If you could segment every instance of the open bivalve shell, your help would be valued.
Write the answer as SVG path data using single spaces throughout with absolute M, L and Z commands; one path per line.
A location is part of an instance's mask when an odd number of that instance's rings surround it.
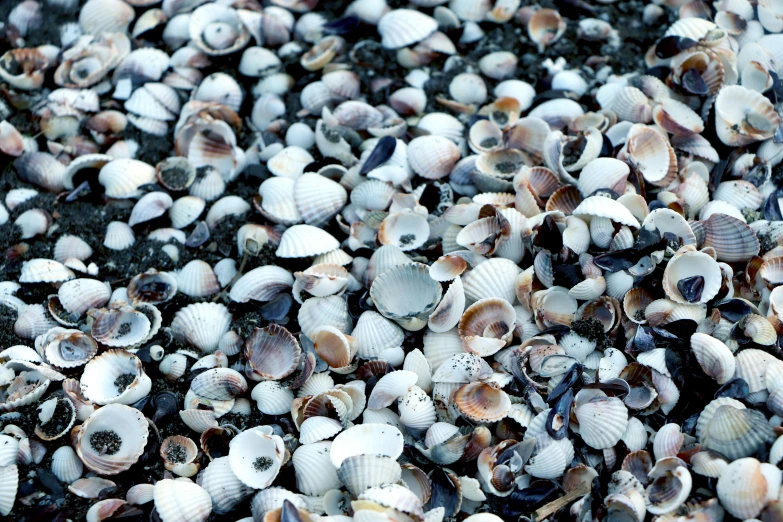
M 76 452 L 88 468 L 102 475 L 114 475 L 126 470 L 136 463 L 142 454 L 147 441 L 149 429 L 147 421 L 141 412 L 131 407 L 120 404 L 109 404 L 95 411 L 80 427 L 75 436 Z
M 119 403 L 120 404 L 132 404 L 145 397 L 150 391 L 152 383 L 150 379 L 144 372 L 141 360 L 134 355 L 124 350 L 114 349 L 105 352 L 89 361 L 86 365 L 80 381 L 81 392 L 89 400 L 100 405 Z
M 263 489 L 270 485 L 279 472 L 284 459 L 286 450 L 282 438 L 267 432 L 273 431 L 264 426 L 245 430 L 231 440 L 228 458 L 233 473 L 244 484 L 255 489 Z

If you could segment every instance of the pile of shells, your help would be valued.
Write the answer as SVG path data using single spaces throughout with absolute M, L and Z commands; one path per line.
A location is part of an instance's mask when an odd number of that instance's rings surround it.
M 109 520 L 304 522 L 497 522 L 508 520 L 598 522 L 783 521 L 783 82 L 783 7 L 776 0 L 665 0 L 657 3 L 568 0 L 533 6 L 519 0 L 322 1 L 24 0 L 9 8 L 0 28 L 0 150 L 8 166 L 0 176 L 0 515 L 12 520 Z M 639 56 L 625 48 L 634 31 L 652 35 Z

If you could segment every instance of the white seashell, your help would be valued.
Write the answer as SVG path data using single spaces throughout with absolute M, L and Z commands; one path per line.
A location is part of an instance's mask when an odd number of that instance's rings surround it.
M 379 19 L 377 28 L 382 40 L 383 46 L 388 49 L 396 49 L 414 44 L 428 37 L 436 30 L 438 25 L 435 19 L 418 11 L 407 9 L 397 9 L 388 12 Z
M 98 308 L 107 303 L 111 295 L 110 289 L 105 283 L 92 279 L 76 279 L 63 283 L 58 292 L 58 296 L 60 303 L 67 312 L 78 318 L 91 308 Z
M 363 358 L 371 359 L 377 357 L 383 350 L 401 345 L 403 341 L 404 335 L 402 329 L 394 323 L 376 312 L 372 311 L 364 311 L 358 320 L 356 326 L 351 335 L 356 338 L 359 346 L 357 354 Z
M 270 220 L 285 225 L 292 225 L 301 222 L 302 218 L 298 211 L 294 201 L 294 188 L 296 183 L 295 179 L 286 177 L 271 177 L 263 182 L 259 188 L 259 194 L 261 198 L 261 209 Z
M 765 140 L 771 136 L 774 130 L 780 122 L 780 118 L 772 105 L 761 93 L 735 85 L 722 87 L 715 101 L 716 121 L 716 133 L 723 143 L 733 146 L 746 145 L 755 141 Z
M 427 324 L 424 320 L 440 301 L 442 291 L 441 284 L 429 277 L 428 265 L 413 263 L 395 267 L 379 275 L 372 284 L 370 291 L 371 296 L 379 312 L 386 317 L 392 319 L 404 328 L 414 331 L 419 330 Z
M 245 430 L 231 440 L 229 450 L 229 459 L 231 470 L 239 480 L 249 487 L 256 489 L 262 489 L 270 485 L 278 474 L 285 455 L 285 448 L 282 438 L 276 435 L 272 435 L 265 432 L 265 426 Z
M 156 482 L 153 490 L 155 508 L 164 522 L 205 522 L 209 517 L 212 511 L 212 500 L 209 493 L 202 487 L 185 478 L 175 479 L 164 479 Z
M 98 180 L 105 189 L 106 195 L 113 198 L 128 198 L 137 197 L 141 195 L 139 187 L 143 185 L 155 182 L 155 171 L 154 167 L 140 161 L 131 159 L 117 159 L 111 161 L 101 168 L 98 176 Z
M 207 203 L 201 197 L 195 196 L 183 196 L 176 200 L 168 211 L 168 215 L 174 228 L 182 229 L 193 223 L 202 213 Z
M 304 445 L 300 446 L 294 453 L 292 458 L 297 480 L 297 489 L 307 495 L 321 496 L 331 489 L 340 488 L 341 482 L 337 475 L 337 470 L 330 461 L 330 453 L 333 443 L 328 441 Z
M 80 427 L 75 437 L 76 452 L 86 466 L 102 475 L 113 475 L 126 470 L 137 461 L 143 452 L 147 439 L 149 430 L 147 421 L 141 412 L 131 407 L 120 404 L 109 404 L 95 411 Z M 108 451 L 104 451 L 108 444 L 116 445 L 119 441 L 119 448 L 112 446 Z M 121 426 L 121 432 L 114 431 Z
M 55 476 L 61 481 L 69 484 L 80 478 L 83 472 L 83 464 L 73 449 L 69 446 L 63 446 L 54 451 L 52 455 L 52 460 L 51 469 Z
M 92 249 L 83 239 L 77 236 L 69 235 L 62 235 L 57 241 L 54 247 L 53 256 L 55 260 L 62 263 L 69 259 L 78 259 L 84 261 L 88 259 L 92 256 Z
M 575 399 L 575 413 L 579 424 L 580 434 L 589 446 L 598 449 L 612 447 L 621 439 L 627 427 L 628 421 L 628 411 L 620 399 L 613 397 L 607 397 L 602 392 L 596 393 L 591 392 L 580 392 Z
M 574 215 L 584 215 L 596 217 L 603 217 L 624 225 L 635 228 L 640 228 L 639 223 L 629 210 L 620 203 L 614 200 L 600 196 L 592 196 L 583 200 L 573 212 Z
M 123 404 L 132 404 L 149 394 L 152 382 L 144 372 L 141 361 L 134 355 L 124 350 L 110 350 L 90 360 L 86 365 L 80 381 L 81 392 L 86 398 L 95 403 L 101 405 L 118 403 Z
M 214 203 L 210 208 L 205 218 L 207 225 L 212 228 L 222 219 L 229 216 L 241 216 L 248 212 L 251 208 L 249 204 L 237 196 L 225 196 Z
M 309 417 L 300 425 L 300 435 L 299 439 L 301 444 L 309 444 L 331 438 L 343 429 L 342 424 L 337 420 L 326 417 Z
M 339 242 L 330 234 L 321 229 L 308 225 L 294 225 L 286 230 L 281 237 L 280 244 L 276 253 L 277 257 L 289 258 L 307 257 L 325 253 L 339 248 Z
M 303 333 L 311 339 L 320 326 L 331 326 L 343 333 L 351 332 L 352 326 L 352 322 L 346 299 L 341 296 L 329 296 L 325 297 L 316 297 L 308 299 L 301 307 L 298 316 L 298 320 Z
M 198 477 L 197 482 L 212 498 L 212 510 L 218 514 L 225 514 L 231 511 L 242 500 L 252 494 L 253 490 L 241 482 L 232 472 L 228 456 L 213 459 Z
M 364 423 L 347 429 L 338 435 L 331 446 L 330 453 L 331 464 L 338 468 L 347 458 L 363 455 L 375 455 L 389 457 L 396 460 L 401 455 L 404 443 L 402 434 L 395 427 L 384 424 Z
M 173 335 L 178 340 L 192 345 L 206 353 L 211 353 L 216 350 L 223 335 L 230 329 L 231 315 L 224 305 L 216 303 L 195 303 L 180 309 L 175 315 L 170 327 Z
M 178 291 L 190 297 L 205 297 L 219 292 L 221 288 L 216 275 L 208 263 L 198 260 L 193 260 L 187 264 L 176 274 L 177 286 Z
M 408 145 L 408 157 L 410 166 L 414 172 L 428 179 L 439 179 L 449 174 L 461 156 L 458 148 L 453 142 L 443 136 L 431 135 L 414 138 Z
M 294 279 L 290 272 L 282 268 L 272 265 L 255 268 L 245 274 L 235 282 L 229 294 L 232 301 L 243 303 L 251 300 L 262 301 L 262 302 L 271 300 L 282 292 L 293 286 Z
M 290 411 L 294 396 L 293 392 L 289 389 L 284 387 L 279 383 L 275 381 L 262 381 L 255 386 L 251 394 L 251 398 L 256 401 L 256 405 L 261 412 L 267 415 L 281 415 Z
M 54 260 L 42 259 L 32 259 L 22 264 L 21 274 L 19 278 L 19 283 L 32 283 L 47 282 L 52 283 L 68 281 L 75 278 L 74 273 L 62 264 Z
M 135 243 L 135 235 L 131 227 L 127 224 L 123 222 L 113 221 L 108 224 L 103 244 L 107 249 L 119 251 L 127 249 Z

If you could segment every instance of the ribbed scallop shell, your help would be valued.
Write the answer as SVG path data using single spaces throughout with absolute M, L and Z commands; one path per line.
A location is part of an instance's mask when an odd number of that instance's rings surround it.
M 716 490 L 721 504 L 731 515 L 741 519 L 750 519 L 756 517 L 761 511 L 767 502 L 768 496 L 768 482 L 766 475 L 772 471 L 763 469 L 769 464 L 762 464 L 754 458 L 742 458 L 732 462 L 723 469 L 718 480 Z
M 110 347 L 127 347 L 145 341 L 152 328 L 152 324 L 150 320 L 145 314 L 130 307 L 124 307 L 116 309 L 95 309 L 90 311 L 90 315 L 94 320 L 91 329 L 91 335 L 97 341 Z
M 72 368 L 80 366 L 84 364 L 88 361 L 97 353 L 98 349 L 97 343 L 88 335 L 78 330 L 70 330 L 55 328 L 45 334 L 42 343 L 43 351 L 49 364 L 59 368 Z
M 627 145 L 628 160 L 635 168 L 639 170 L 646 181 L 658 186 L 667 186 L 677 174 L 678 168 L 676 157 L 673 149 L 666 138 L 659 132 L 653 129 L 642 126 L 635 126 L 629 131 Z
M 275 480 L 285 456 L 285 448 L 282 438 L 276 435 L 271 435 L 264 432 L 265 427 L 256 427 L 242 432 L 231 440 L 228 458 L 232 471 L 241 482 L 250 487 L 257 489 L 262 489 L 270 485 Z M 257 459 L 262 459 L 257 465 Z
M 396 49 L 414 44 L 423 40 L 435 32 L 438 26 L 435 19 L 419 11 L 408 9 L 397 9 L 388 12 L 380 18 L 377 28 L 382 40 L 383 46 L 388 49 Z
M 243 303 L 252 300 L 264 302 L 272 299 L 282 292 L 286 291 L 293 286 L 294 279 L 290 272 L 277 266 L 271 265 L 256 268 L 250 271 L 245 274 L 235 282 L 229 294 L 232 301 Z
M 185 342 L 207 353 L 212 353 L 217 349 L 221 338 L 229 330 L 232 318 L 228 310 L 224 305 L 216 303 L 195 303 L 182 308 L 175 314 L 170 327 L 173 335 L 181 342 Z
M 188 479 L 181 478 L 176 480 L 164 479 L 156 482 L 154 488 L 154 500 L 155 508 L 162 520 L 166 522 L 205 522 L 212 512 L 212 500 L 209 493 L 203 488 Z
M 508 395 L 494 385 L 482 382 L 473 382 L 461 386 L 454 394 L 454 403 L 464 417 L 475 422 L 491 423 L 501 419 L 507 415 L 511 405 Z
M 396 321 L 404 328 L 415 331 L 421 329 L 426 324 L 422 318 L 427 316 L 436 307 L 442 296 L 441 284 L 429 277 L 429 266 L 417 263 L 412 263 L 395 267 L 379 275 L 372 284 L 370 292 L 374 302 L 379 312 L 386 317 Z
M 628 412 L 621 399 L 614 397 L 607 397 L 602 392 L 586 394 L 580 391 L 575 400 L 576 404 L 575 413 L 579 426 L 580 434 L 587 445 L 596 449 L 603 449 L 612 447 L 622 438 L 628 423 Z
M 117 159 L 106 164 L 100 171 L 98 177 L 99 182 L 105 189 L 107 197 L 118 198 L 128 198 L 137 197 L 141 195 L 139 187 L 143 185 L 155 182 L 155 168 L 147 164 L 137 160 L 129 159 Z
M 732 146 L 738 146 L 745 145 L 770 138 L 780 122 L 780 118 L 773 106 L 761 93 L 736 85 L 722 87 L 715 100 L 716 128 L 717 135 L 724 144 Z
M 339 488 L 341 484 L 336 468 L 330 462 L 329 455 L 332 442 L 327 441 L 300 446 L 294 453 L 292 458 L 297 480 L 297 489 L 305 494 L 319 496 L 324 494 L 331 489 Z
M 294 191 L 294 202 L 299 213 L 306 224 L 317 226 L 324 226 L 346 203 L 348 198 L 346 190 L 338 183 L 318 174 L 310 173 L 305 173 L 296 180 Z
M 294 200 L 294 188 L 296 183 L 295 179 L 286 177 L 276 176 L 268 179 L 263 182 L 259 188 L 259 194 L 261 198 L 261 206 L 260 210 L 272 221 L 285 225 L 292 225 L 301 222 L 302 218 L 297 209 Z
M 250 41 L 250 33 L 243 23 L 235 10 L 229 7 L 218 4 L 205 4 L 194 10 L 190 17 L 189 32 L 190 38 L 199 49 L 212 56 L 220 56 L 230 54 L 243 48 Z M 234 37 L 232 38 L 220 38 L 221 32 Z
M 720 290 L 722 282 L 722 275 L 718 263 L 707 254 L 693 250 L 683 249 L 672 257 L 665 269 L 663 277 L 663 288 L 668 298 L 676 302 L 686 304 L 706 303 L 716 296 Z M 682 295 L 678 287 L 678 283 L 685 278 L 703 276 L 704 286 L 699 300 L 690 302 Z
M 215 294 L 220 291 L 221 287 L 214 272 L 208 263 L 200 260 L 193 260 L 184 266 L 176 275 L 178 291 L 190 297 L 203 297 Z
M 91 0 L 81 7 L 79 14 L 79 24 L 84 32 L 87 34 L 99 35 L 107 32 L 114 32 L 127 33 L 129 25 L 133 21 L 135 14 L 133 8 L 126 3 L 119 0 Z
M 694 333 L 691 338 L 691 348 L 696 358 L 704 373 L 716 380 L 717 383 L 721 385 L 726 383 L 734 376 L 735 370 L 735 360 L 733 355 L 727 346 L 718 339 L 703 333 Z
M 459 323 L 465 308 L 465 295 L 462 281 L 458 275 L 451 283 L 445 295 L 429 317 L 428 322 L 429 327 L 432 331 L 439 332 L 444 332 L 452 329 Z
M 115 221 L 108 223 L 103 244 L 107 249 L 119 251 L 127 249 L 135 243 L 135 234 L 129 225 L 123 222 Z
M 758 238 L 753 230 L 749 226 L 738 219 L 724 214 L 713 214 L 705 221 L 692 222 L 690 227 L 695 235 L 701 248 L 710 247 L 715 249 L 718 260 L 728 262 L 745 261 L 758 254 L 760 246 Z
M 275 381 L 261 381 L 252 389 L 251 398 L 256 401 L 257 408 L 265 415 L 282 415 L 291 411 L 291 404 L 294 399 L 294 393 L 289 389 L 284 387 L 279 383 Z
M 306 300 L 299 310 L 298 318 L 299 324 L 304 334 L 311 338 L 318 328 L 325 326 L 332 326 L 344 333 L 350 332 L 352 327 L 352 320 L 348 308 L 347 300 L 341 296 L 329 296 L 327 297 L 316 297 Z
M 466 297 L 470 300 L 476 301 L 484 298 L 495 297 L 514 303 L 515 299 L 514 281 L 521 270 L 513 261 L 500 258 L 492 258 L 476 266 L 463 277 L 463 281 Z
M 404 334 L 401 328 L 375 311 L 365 311 L 359 318 L 355 327 L 351 335 L 356 338 L 359 346 L 357 354 L 361 357 L 369 359 L 377 357 L 380 353 L 389 348 L 393 348 L 402 344 L 404 338 Z
M 54 451 L 52 457 L 51 470 L 58 479 L 63 482 L 69 484 L 80 478 L 83 472 L 83 464 L 73 449 L 69 446 L 63 446 Z
M 144 373 L 141 361 L 134 355 L 124 350 L 108 350 L 88 362 L 81 377 L 80 386 L 82 394 L 91 401 L 101 405 L 117 403 L 124 404 L 132 404 L 145 397 L 150 391 L 152 382 L 149 377 Z M 122 389 L 115 383 L 119 378 L 126 375 L 132 376 L 133 380 Z
M 439 179 L 449 174 L 461 155 L 458 147 L 450 140 L 441 136 L 431 135 L 414 138 L 408 145 L 408 158 L 410 166 L 414 172 L 427 179 Z
M 258 378 L 277 380 L 282 379 L 293 373 L 297 367 L 302 353 L 300 346 L 295 337 L 283 327 L 273 324 L 263 329 L 255 328 L 245 342 L 245 355 L 252 372 L 258 375 Z
M 556 440 L 558 441 L 550 440 L 547 445 L 542 444 L 535 455 L 530 459 L 525 467 L 525 471 L 534 477 L 545 479 L 553 479 L 562 476 L 567 466 L 573 458 L 573 443 L 568 439 Z
M 341 433 L 335 438 L 330 450 L 331 463 L 337 468 L 348 458 L 363 455 L 374 455 L 390 457 L 395 460 L 401 455 L 404 443 L 402 435 L 397 428 L 384 424 L 365 423 L 349 428 Z
M 125 405 L 117 404 L 109 404 L 95 411 L 80 427 L 75 436 L 75 444 L 77 453 L 87 467 L 103 475 L 114 475 L 126 470 L 135 463 L 142 454 L 146 444 L 149 430 L 147 421 L 140 411 Z M 101 452 L 102 448 L 94 448 L 90 440 L 94 434 L 104 431 L 113 431 L 120 439 L 120 448 L 112 454 Z
M 478 301 L 466 309 L 459 322 L 459 333 L 466 350 L 481 356 L 490 356 L 505 346 L 510 340 L 513 334 L 516 315 L 514 308 L 506 300 L 499 298 L 486 298 Z
M 66 311 L 78 318 L 91 308 L 97 308 L 103 306 L 109 299 L 111 295 L 110 288 L 104 283 L 100 281 L 92 279 L 76 279 L 63 283 L 58 292 L 58 296 L 60 303 Z
M 398 483 L 401 478 L 401 469 L 399 463 L 392 458 L 386 456 L 366 455 L 359 455 L 344 459 L 337 473 L 340 480 L 353 495 L 357 496 L 370 488 L 390 484 Z
M 53 260 L 45 259 L 32 259 L 23 263 L 18 283 L 39 283 L 43 282 L 52 283 L 68 281 L 75 278 L 75 274 L 61 263 Z
M 254 490 L 242 483 L 231 470 L 228 456 L 213 459 L 206 468 L 198 475 L 197 483 L 212 497 L 212 510 L 218 514 L 227 514 L 240 502 L 251 494 Z
M 623 193 L 625 188 L 625 183 L 630 171 L 628 165 L 621 161 L 613 158 L 596 158 L 588 163 L 582 170 L 579 175 L 578 182 L 578 187 L 583 197 L 587 197 L 597 190 L 606 188 L 611 189 L 618 193 Z
M 629 210 L 619 202 L 602 196 L 592 196 L 583 200 L 573 212 L 574 215 L 585 215 L 595 217 L 601 217 L 609 219 L 615 222 L 635 228 L 639 228 L 639 223 Z
M 309 225 L 294 225 L 286 230 L 282 235 L 276 255 L 283 258 L 297 258 L 313 256 L 331 251 L 339 248 L 340 244 L 332 235 L 325 231 L 316 227 Z
M 0 492 L 0 515 L 8 516 L 13 508 L 18 488 L 19 480 L 19 473 L 16 464 L 0 467 Z
M 53 256 L 55 260 L 62 263 L 69 259 L 75 258 L 84 261 L 91 257 L 92 253 L 92 249 L 81 237 L 70 235 L 62 235 L 57 241 L 54 247 Z
M 202 213 L 207 203 L 201 197 L 193 196 L 183 196 L 176 200 L 168 211 L 168 215 L 174 228 L 181 229 L 186 227 L 194 222 Z
M 774 433 L 761 412 L 747 409 L 740 409 L 727 405 L 718 407 L 703 428 L 700 435 L 700 441 L 703 448 L 717 451 L 732 460 L 752 455 L 766 444 L 771 443 L 775 437 Z

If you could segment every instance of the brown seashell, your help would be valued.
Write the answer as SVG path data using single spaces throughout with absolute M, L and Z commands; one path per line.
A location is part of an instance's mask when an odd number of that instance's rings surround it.
M 285 328 L 276 324 L 272 324 L 262 329 L 258 328 L 253 330 L 245 342 L 245 355 L 252 373 L 251 378 L 278 380 L 285 378 L 296 370 L 301 357 L 302 351 L 296 338 Z
M 479 381 L 463 385 L 454 392 L 454 403 L 462 415 L 471 421 L 488 423 L 497 421 L 506 416 L 511 406 L 510 399 L 506 393 L 493 384 Z

